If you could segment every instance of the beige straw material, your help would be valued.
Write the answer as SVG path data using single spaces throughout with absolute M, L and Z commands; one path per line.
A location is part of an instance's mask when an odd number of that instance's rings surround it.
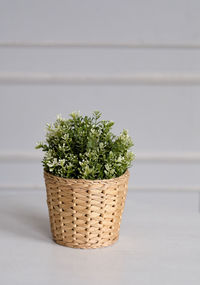
M 44 171 L 44 175 L 47 193 L 47 200 L 52 234 L 55 242 L 62 245 L 75 248 L 95 248 L 107 246 L 112 244 L 118 239 L 120 227 L 121 218 L 123 211 L 128 187 L 129 171 L 127 170 L 122 176 L 113 179 L 97 180 L 73 179 L 68 179 L 55 176 Z

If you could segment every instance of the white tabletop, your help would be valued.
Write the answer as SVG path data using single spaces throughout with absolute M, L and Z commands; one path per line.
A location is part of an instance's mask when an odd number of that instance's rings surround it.
M 142 192 L 129 192 L 126 203 L 121 228 L 120 240 L 112 246 L 106 248 L 85 250 L 68 248 L 55 244 L 51 239 L 46 202 L 45 191 L 9 191 L 0 191 L 0 284 L 5 285 L 34 285 L 46 284 L 51 285 L 70 284 L 101 284 L 105 284 L 166 285 L 200 285 L 200 216 L 198 208 L 198 193 Z

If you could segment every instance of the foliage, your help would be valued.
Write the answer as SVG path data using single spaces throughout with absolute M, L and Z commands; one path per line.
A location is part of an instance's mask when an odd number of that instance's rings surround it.
M 107 179 L 117 177 L 121 175 L 131 166 L 134 156 L 130 149 L 133 145 L 131 138 L 128 134 L 127 130 L 123 130 L 119 136 L 115 136 L 111 131 L 112 127 L 114 123 L 112 121 L 100 120 L 101 114 L 99 111 L 94 111 L 91 117 L 87 116 L 83 116 L 78 112 L 70 113 L 70 119 L 64 119 L 60 116 L 58 116 L 54 124 L 47 124 L 46 141 L 38 143 L 36 147 L 37 149 L 41 148 L 45 153 L 42 163 L 45 170 L 57 176 L 68 178 L 99 179 Z

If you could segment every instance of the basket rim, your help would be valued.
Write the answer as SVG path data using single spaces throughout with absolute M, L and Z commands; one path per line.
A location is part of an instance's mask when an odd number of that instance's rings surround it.
M 120 176 L 118 177 L 107 179 L 85 179 L 79 178 L 81 179 L 77 178 L 65 178 L 58 176 L 55 175 L 50 173 L 43 169 L 44 173 L 44 175 L 48 175 L 55 178 L 61 179 L 66 181 L 81 182 L 94 182 L 92 183 L 96 182 L 100 183 L 101 182 L 110 182 L 114 181 L 113 182 L 123 178 L 130 175 L 130 173 L 128 169 Z

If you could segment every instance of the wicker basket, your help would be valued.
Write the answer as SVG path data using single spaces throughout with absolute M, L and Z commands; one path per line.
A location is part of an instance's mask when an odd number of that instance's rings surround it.
M 125 201 L 128 185 L 129 171 L 127 170 L 122 176 L 113 179 L 99 180 L 69 179 L 58 177 L 50 174 L 44 171 L 44 175 L 47 193 L 47 200 L 52 234 L 55 242 L 62 245 L 75 248 L 95 248 L 107 246 L 112 244 L 118 239 L 121 219 Z

